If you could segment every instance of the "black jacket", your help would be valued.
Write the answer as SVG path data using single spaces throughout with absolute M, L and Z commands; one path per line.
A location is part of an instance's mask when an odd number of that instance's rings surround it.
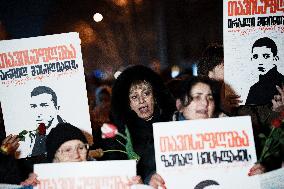
M 172 115 L 175 110 L 175 102 L 169 90 L 165 86 L 161 78 L 149 68 L 142 66 L 134 66 L 125 70 L 117 79 L 112 89 L 111 112 L 110 120 L 118 127 L 119 132 L 124 133 L 126 125 L 130 132 L 134 149 L 141 159 L 139 161 L 137 165 L 137 174 L 141 176 L 143 180 L 156 169 L 155 164 L 154 144 L 152 123 L 156 122 L 169 121 L 172 119 Z M 152 87 L 155 100 L 155 105 L 153 118 L 149 121 L 146 121 L 138 117 L 136 113 L 130 109 L 129 102 L 129 90 L 132 83 L 138 81 L 146 81 L 150 83 Z M 116 149 L 123 149 L 122 145 L 113 139 L 103 139 L 101 145 L 103 150 Z M 125 154 L 117 152 L 118 153 L 105 153 L 103 159 L 128 159 Z
M 259 81 L 252 86 L 250 88 L 246 101 L 246 105 L 260 105 L 271 104 L 271 100 L 273 99 L 275 95 L 279 93 L 276 88 L 276 84 L 277 85 L 281 87 L 284 82 L 284 76 L 280 73 L 277 71 L 277 67 L 275 67 L 270 70 L 264 75 L 260 75 L 259 77 Z

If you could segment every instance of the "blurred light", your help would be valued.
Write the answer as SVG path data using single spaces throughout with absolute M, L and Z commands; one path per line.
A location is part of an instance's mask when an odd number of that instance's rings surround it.
M 116 71 L 114 74 L 114 78 L 117 79 L 122 72 L 120 71 Z
M 128 0 L 113 0 L 113 4 L 114 3 L 118 6 L 122 6 L 120 7 L 125 6 L 126 6 L 128 2 Z
M 96 38 L 95 33 L 91 26 L 87 23 L 83 21 L 80 21 L 74 24 L 74 29 L 77 33 L 78 31 L 80 36 L 81 41 L 81 45 L 84 47 L 88 45 L 93 43 L 94 42 Z
M 144 1 L 142 0 L 135 0 L 135 2 L 134 0 L 135 4 L 140 4 Z
M 173 66 L 171 69 L 171 77 L 173 78 L 177 77 L 180 73 L 180 68 L 177 66 Z
M 93 18 L 95 22 L 99 22 L 102 21 L 103 17 L 102 14 L 98 13 L 95 13 L 93 17 Z
M 100 79 L 104 79 L 104 75 L 105 75 L 103 71 L 98 69 L 96 70 L 94 70 L 93 73 L 94 77 Z
M 198 75 L 197 72 L 197 64 L 193 63 L 195 64 L 192 64 L 192 72 L 193 76 L 197 76 Z

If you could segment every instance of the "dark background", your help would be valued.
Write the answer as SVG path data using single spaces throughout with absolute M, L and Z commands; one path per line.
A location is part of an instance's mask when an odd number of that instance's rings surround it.
M 0 39 L 13 39 L 30 37 L 74 31 L 79 32 L 82 43 L 82 52 L 86 78 L 91 80 L 101 75 L 100 79 L 110 79 L 115 71 L 131 64 L 137 64 L 152 65 L 155 63 L 161 66 L 161 70 L 165 70 L 174 65 L 178 65 L 184 70 L 191 70 L 192 64 L 196 64 L 202 55 L 202 52 L 209 43 L 216 42 L 222 44 L 223 32 L 222 18 L 223 10 L 223 1 L 219 0 L 110 0 L 17 0 L 0 0 L 0 18 L 1 26 Z M 99 23 L 94 22 L 93 15 L 97 12 L 101 13 L 105 18 Z

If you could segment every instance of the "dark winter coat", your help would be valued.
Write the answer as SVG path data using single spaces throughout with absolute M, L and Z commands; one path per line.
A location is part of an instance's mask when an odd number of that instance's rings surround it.
M 284 82 L 284 76 L 280 73 L 277 71 L 277 67 L 275 67 L 270 70 L 264 75 L 260 75 L 259 77 L 259 81 L 252 86 L 250 88 L 246 101 L 246 105 L 261 105 L 270 104 L 272 99 L 275 97 L 273 96 L 279 93 L 276 88 L 276 84 L 277 85 L 281 87 Z
M 161 78 L 154 72 L 150 69 L 146 67 L 137 65 L 139 66 L 134 66 L 127 69 L 118 77 L 112 89 L 111 112 L 111 120 L 118 128 L 119 132 L 124 133 L 126 124 L 130 132 L 134 149 L 141 159 L 139 161 L 137 165 L 137 174 L 141 176 L 144 179 L 156 170 L 155 163 L 154 144 L 152 123 L 156 122 L 169 121 L 172 119 L 172 115 L 175 110 L 175 102 L 169 90 L 165 86 Z M 146 81 L 150 83 L 152 87 L 155 100 L 155 108 L 153 117 L 150 121 L 146 121 L 138 117 L 136 113 L 130 109 L 129 100 L 129 90 L 132 83 L 138 81 Z M 104 150 L 113 149 L 122 149 L 122 145 L 112 139 L 107 139 L 103 141 L 102 146 Z M 127 159 L 126 155 L 122 153 L 105 153 L 104 159 Z

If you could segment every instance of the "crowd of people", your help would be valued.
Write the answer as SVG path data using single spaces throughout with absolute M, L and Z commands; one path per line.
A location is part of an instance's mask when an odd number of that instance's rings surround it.
M 268 123 L 284 109 L 284 84 L 275 86 L 276 91 L 269 103 L 260 106 L 252 105 L 238 106 L 241 102 L 240 97 L 231 91 L 229 95 L 225 96 L 224 66 L 223 47 L 219 45 L 211 45 L 205 51 L 202 59 L 198 65 L 198 76 L 189 75 L 180 77 L 171 81 L 166 84 L 159 74 L 148 67 L 140 65 L 130 66 L 123 71 L 114 82 L 113 87 L 103 86 L 98 89 L 96 95 L 96 105 L 90 109 L 91 119 L 95 131 L 93 135 L 95 144 L 90 146 L 81 130 L 70 124 L 62 121 L 50 129 L 45 141 L 45 158 L 38 160 L 17 159 L 13 156 L 19 145 L 19 138 L 15 135 L 9 135 L 5 137 L 4 125 L 3 120 L 1 130 L 0 177 L 0 183 L 6 183 L 28 185 L 38 185 L 37 175 L 33 174 L 32 167 L 33 163 L 46 162 L 52 163 L 90 161 L 95 160 L 88 155 L 89 150 L 100 148 L 105 151 L 114 149 L 118 150 L 123 147 L 113 138 L 101 139 L 99 128 L 107 121 L 117 126 L 119 132 L 124 133 L 127 127 L 132 139 L 133 150 L 141 157 L 137 163 L 137 176 L 130 179 L 128 184 L 139 184 L 143 183 L 151 186 L 156 189 L 159 187 L 166 188 L 165 181 L 156 171 L 153 129 L 152 124 L 156 122 L 162 122 L 186 120 L 206 119 L 230 116 L 251 115 L 257 152 L 258 156 L 263 147 L 256 136 L 260 133 L 268 133 L 271 129 L 258 126 L 266 122 Z M 260 174 L 283 166 L 284 158 L 284 147 L 280 146 L 279 153 L 272 156 L 252 167 L 250 175 Z M 105 153 L 100 157 L 96 160 L 121 160 L 128 159 L 127 154 L 117 152 Z

